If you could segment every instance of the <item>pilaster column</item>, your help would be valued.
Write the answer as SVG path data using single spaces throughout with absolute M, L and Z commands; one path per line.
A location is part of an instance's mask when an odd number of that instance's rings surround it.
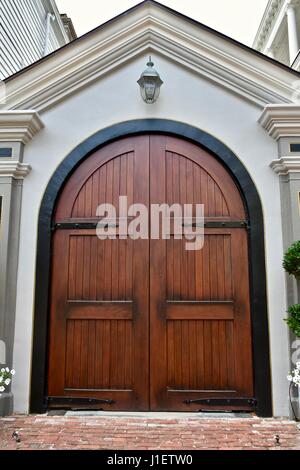
M 11 368 L 13 364 L 13 348 L 15 325 L 16 291 L 19 243 L 19 234 L 21 211 L 21 204 L 23 180 L 31 171 L 31 166 L 23 161 L 24 146 L 39 132 L 43 125 L 37 113 L 33 111 L 0 111 L 0 225 L 1 229 L 0 234 L 0 367 L 7 366 Z M 9 414 L 13 409 L 13 397 L 11 393 L 5 393 L 0 396 L 0 416 Z
M 281 213 L 283 236 L 283 251 L 285 252 L 292 243 L 300 239 L 300 105 L 268 105 L 264 110 L 259 120 L 260 124 L 264 127 L 271 137 L 278 142 L 278 154 L 274 160 L 270 163 L 270 167 L 278 176 L 280 181 L 281 203 Z M 299 286 L 293 277 L 286 275 L 287 288 L 288 306 L 296 303 L 300 303 L 300 295 Z M 290 336 L 291 358 L 299 349 L 299 343 L 291 332 Z M 300 413 L 300 394 L 294 388 L 293 392 L 295 401 L 298 401 L 298 413 Z M 292 368 L 296 364 L 291 364 Z
M 289 49 L 290 63 L 291 65 L 294 61 L 299 51 L 299 43 L 297 29 L 296 14 L 295 7 L 293 3 L 289 3 L 286 10 L 288 27 L 288 33 Z

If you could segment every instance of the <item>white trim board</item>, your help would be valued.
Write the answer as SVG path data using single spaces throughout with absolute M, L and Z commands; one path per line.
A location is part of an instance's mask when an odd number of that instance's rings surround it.
M 119 17 L 77 40 L 29 68 L 6 81 L 7 102 L 4 106 L 8 109 L 35 109 L 41 112 L 51 107 L 104 76 L 125 65 L 133 59 L 142 55 L 159 54 L 230 91 L 248 100 L 261 108 L 270 103 L 291 103 L 295 94 L 295 73 L 257 55 L 240 45 L 167 9 L 152 2 L 144 2 L 127 14 Z

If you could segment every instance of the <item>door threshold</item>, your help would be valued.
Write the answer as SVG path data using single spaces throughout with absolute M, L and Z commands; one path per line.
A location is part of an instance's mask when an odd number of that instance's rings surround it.
M 189 419 L 193 418 L 202 419 L 237 419 L 246 418 L 248 419 L 256 417 L 253 413 L 239 412 L 165 412 L 137 412 L 131 411 L 129 412 L 115 411 L 77 410 L 79 411 L 65 410 L 52 410 L 48 412 L 48 416 L 56 416 L 77 417 L 100 417 L 123 418 L 157 419 L 182 419 L 186 418 Z

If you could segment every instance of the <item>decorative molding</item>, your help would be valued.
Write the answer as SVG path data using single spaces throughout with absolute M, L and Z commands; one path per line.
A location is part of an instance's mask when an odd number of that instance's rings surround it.
M 285 13 L 290 9 L 295 9 L 298 5 L 299 7 L 299 2 L 300 0 L 286 0 L 286 3 L 284 7 L 284 11 Z
M 292 103 L 294 92 L 295 72 L 281 69 L 277 64 L 256 55 L 251 51 L 198 24 L 192 22 L 160 5 L 146 1 L 127 14 L 119 17 L 57 51 L 43 60 L 6 81 L 6 109 L 34 109 L 41 112 L 55 105 L 70 96 L 135 59 L 152 52 L 164 57 L 198 75 L 205 78 L 261 107 L 269 103 Z
M 16 179 L 24 179 L 31 171 L 31 166 L 27 164 L 21 163 L 18 161 L 13 161 L 9 162 L 5 161 L 7 162 L 0 162 L 0 178 L 6 177 L 10 177 Z
M 30 142 L 33 138 L 44 126 L 43 122 L 37 112 L 32 110 L 26 111 L 5 111 L 0 110 L 0 142 L 20 142 L 26 144 Z
M 273 138 L 277 140 L 282 137 L 300 137 L 300 105 L 289 104 L 291 105 L 270 105 L 266 106 L 264 110 L 259 119 L 259 122 L 262 126 L 269 134 Z
M 267 307 L 264 235 L 264 225 L 261 201 L 254 183 L 240 159 L 225 145 L 214 137 L 196 128 L 183 123 L 161 119 L 144 119 L 124 122 L 102 130 L 90 137 L 71 152 L 57 168 L 46 188 L 40 208 L 39 217 L 37 249 L 35 304 L 33 339 L 30 413 L 45 413 L 45 399 L 47 376 L 47 338 L 51 257 L 52 215 L 61 189 L 72 173 L 93 151 L 115 139 L 139 133 L 167 133 L 192 142 L 203 147 L 214 155 L 218 156 L 235 180 L 243 195 L 250 219 L 249 242 L 251 261 L 251 289 L 253 301 L 251 307 L 251 316 L 253 336 L 253 367 L 255 388 L 254 392 L 257 400 L 257 415 L 265 417 L 272 416 L 272 403 L 270 369 L 268 316 Z
M 280 24 L 290 8 L 294 8 L 299 5 L 299 0 L 269 0 L 255 38 L 252 47 L 257 50 L 263 52 L 271 35 L 274 34 L 274 29 L 277 20 L 281 17 Z
M 253 48 L 262 51 L 264 48 L 274 26 L 276 19 L 277 19 L 285 0 L 269 0 L 267 5 L 262 19 L 257 33 L 253 43 Z
M 286 156 L 271 162 L 270 166 L 273 171 L 279 175 L 286 175 L 290 173 L 300 173 L 300 156 L 293 157 L 291 156 Z

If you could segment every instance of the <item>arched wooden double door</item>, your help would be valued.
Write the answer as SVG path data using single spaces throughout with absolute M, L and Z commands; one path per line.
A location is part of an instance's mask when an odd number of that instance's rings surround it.
M 214 157 L 194 144 L 172 137 L 160 135 L 143 135 L 123 139 L 98 150 L 81 164 L 68 181 L 57 204 L 54 223 L 53 245 L 48 388 L 50 406 L 92 407 L 108 410 L 170 410 L 185 411 L 211 408 L 224 409 L 252 409 L 253 383 L 247 236 L 246 217 L 240 194 L 230 175 Z M 169 240 L 149 240 L 118 237 L 114 240 L 101 240 L 97 238 L 94 225 L 97 206 L 102 203 L 110 203 L 118 207 L 119 195 L 128 196 L 128 205 L 139 203 L 148 207 L 154 203 L 204 204 L 206 225 L 204 249 L 197 251 L 185 251 L 186 240 L 175 239 L 173 231 Z

